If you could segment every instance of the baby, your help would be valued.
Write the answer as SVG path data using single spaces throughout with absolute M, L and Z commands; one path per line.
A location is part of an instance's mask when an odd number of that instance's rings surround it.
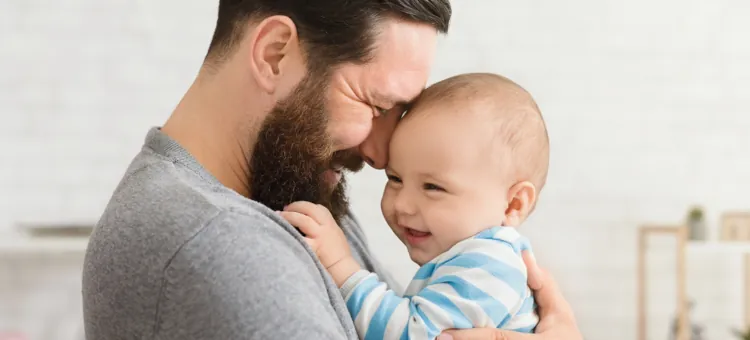
M 403 296 L 399 297 L 373 274 L 363 269 L 352 257 L 344 234 L 324 207 L 304 202 L 293 203 L 281 215 L 306 235 L 307 241 L 341 290 L 361 339 L 433 339 L 446 329 L 494 327 L 532 333 L 538 321 L 534 301 L 527 283 L 527 272 L 520 251 L 528 249 L 528 242 L 515 230 L 532 211 L 546 179 L 549 160 L 549 143 L 545 124 L 538 108 L 529 93 L 508 79 L 492 74 L 476 73 L 456 76 L 434 84 L 424 91 L 397 126 L 390 143 L 390 159 L 386 172 L 388 179 L 382 198 L 381 208 L 386 221 L 395 234 L 406 246 L 412 260 L 421 266 Z

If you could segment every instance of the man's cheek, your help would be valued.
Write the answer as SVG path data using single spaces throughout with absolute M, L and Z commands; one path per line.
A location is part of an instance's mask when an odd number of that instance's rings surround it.
M 360 123 L 350 122 L 345 124 L 341 124 L 333 128 L 330 136 L 334 142 L 333 145 L 336 151 L 351 149 L 357 148 L 359 146 L 366 140 L 371 130 L 371 123 Z

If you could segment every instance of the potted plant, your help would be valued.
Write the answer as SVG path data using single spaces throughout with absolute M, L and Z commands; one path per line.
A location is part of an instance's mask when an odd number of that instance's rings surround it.
M 706 239 L 706 234 L 705 217 L 704 212 L 702 208 L 698 206 L 694 206 L 689 210 L 687 218 L 687 225 L 689 233 L 689 239 L 696 241 L 702 241 Z
M 737 330 L 738 329 L 733 330 L 733 332 L 739 340 L 750 340 L 750 327 L 749 327 L 743 331 Z
M 688 316 L 688 333 L 687 339 L 692 340 L 703 340 L 704 326 L 698 324 L 692 321 L 692 317 Z M 672 323 L 672 327 L 669 340 L 676 340 L 677 338 L 679 327 L 679 317 L 675 316 Z M 695 305 L 694 301 L 691 300 L 687 302 L 688 306 L 688 312 L 691 313 Z

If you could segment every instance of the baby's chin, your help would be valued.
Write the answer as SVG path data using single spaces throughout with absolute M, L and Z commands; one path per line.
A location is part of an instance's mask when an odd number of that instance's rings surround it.
M 417 258 L 414 256 L 410 254 L 410 257 L 413 262 L 420 266 L 423 266 L 426 262 L 421 261 L 421 259 Z
M 424 253 L 424 251 L 420 250 L 412 249 L 408 249 L 410 258 L 413 262 L 420 266 L 422 266 L 425 264 L 430 262 L 436 256 L 428 256 L 430 255 Z

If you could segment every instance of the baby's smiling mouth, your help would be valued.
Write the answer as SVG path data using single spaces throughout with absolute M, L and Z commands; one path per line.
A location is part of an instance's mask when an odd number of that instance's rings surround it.
M 403 227 L 406 240 L 409 244 L 414 245 L 421 243 L 427 239 L 431 236 L 431 232 L 425 232 L 406 227 Z

